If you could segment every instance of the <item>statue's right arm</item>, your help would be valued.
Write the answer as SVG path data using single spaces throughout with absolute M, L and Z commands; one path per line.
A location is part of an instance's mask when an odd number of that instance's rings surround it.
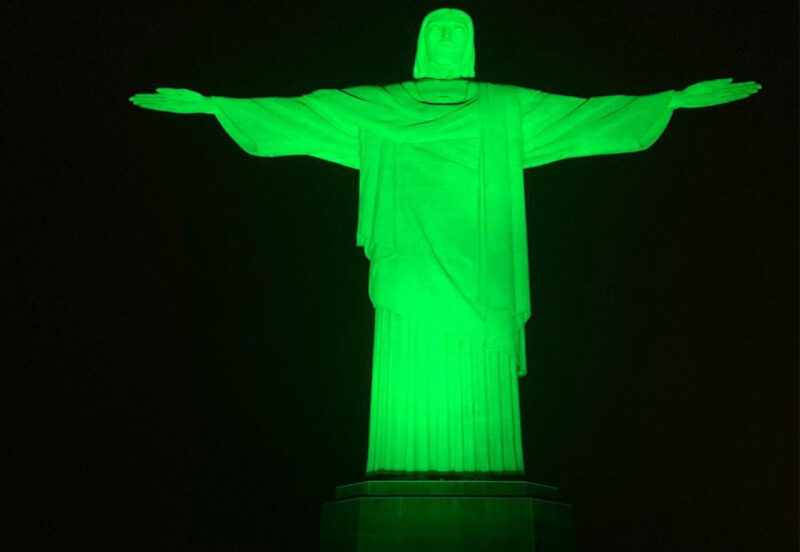
M 136 94 L 129 99 L 133 104 L 146 109 L 185 114 L 217 114 L 217 106 L 212 99 L 192 90 L 172 88 L 157 88 L 155 94 Z
M 199 93 L 188 89 L 168 88 L 157 88 L 155 94 L 141 93 L 133 95 L 129 99 L 133 104 L 145 109 L 184 114 L 208 114 L 215 115 L 224 128 L 245 151 L 256 156 L 258 147 L 252 139 L 237 129 L 236 125 L 222 112 L 214 100 Z
M 128 98 L 133 104 L 146 109 L 185 114 L 197 113 L 212 114 L 230 137 L 248 154 L 260 157 L 271 157 L 295 155 L 308 155 L 352 168 L 358 168 L 360 161 L 359 127 L 354 120 L 364 108 L 362 100 L 352 98 L 351 94 L 338 90 L 319 90 L 297 97 L 232 98 L 217 96 L 208 96 L 186 89 L 158 88 L 155 94 L 137 94 Z

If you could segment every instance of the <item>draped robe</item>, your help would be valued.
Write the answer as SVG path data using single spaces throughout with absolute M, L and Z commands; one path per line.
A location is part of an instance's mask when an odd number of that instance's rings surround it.
M 579 98 L 508 85 L 475 82 L 472 96 L 454 105 L 423 102 L 410 81 L 397 84 L 318 90 L 299 97 L 237 98 L 214 97 L 221 126 L 245 152 L 257 156 L 309 155 L 359 170 L 359 209 L 356 240 L 370 261 L 369 296 L 376 310 L 376 318 L 367 474 L 524 473 L 520 433 L 517 377 L 526 374 L 524 326 L 531 316 L 523 170 L 572 157 L 641 151 L 654 144 L 671 119 L 673 90 L 642 96 L 619 95 Z

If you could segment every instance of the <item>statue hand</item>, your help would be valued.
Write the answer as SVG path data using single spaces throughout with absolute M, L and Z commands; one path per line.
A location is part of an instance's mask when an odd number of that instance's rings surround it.
M 184 114 L 200 113 L 211 114 L 216 113 L 216 106 L 210 98 L 206 97 L 199 93 L 188 89 L 166 88 L 156 88 L 157 94 L 136 94 L 128 99 L 133 103 L 141 108 Z
M 675 95 L 672 107 L 677 108 L 695 108 L 712 106 L 744 99 L 759 90 L 763 87 L 754 81 L 750 81 L 738 83 L 732 83 L 732 77 L 699 82 L 689 86 Z

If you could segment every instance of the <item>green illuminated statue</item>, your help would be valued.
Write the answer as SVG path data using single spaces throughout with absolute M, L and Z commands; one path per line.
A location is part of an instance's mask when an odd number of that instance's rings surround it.
M 754 81 L 735 83 L 729 78 L 704 81 L 685 88 L 641 96 L 616 95 L 582 98 L 474 80 L 474 37 L 471 17 L 457 9 L 439 9 L 428 14 L 422 22 L 412 80 L 394 84 L 318 90 L 298 97 L 234 98 L 207 96 L 185 89 L 159 88 L 155 94 L 138 94 L 129 99 L 140 107 L 168 112 L 213 114 L 230 137 L 248 154 L 264 157 L 308 155 L 359 170 L 359 206 L 357 241 L 370 261 L 369 292 L 376 314 L 367 474 L 492 475 L 525 473 L 521 443 L 517 377 L 526 374 L 524 329 L 530 310 L 523 170 L 567 158 L 643 151 L 662 135 L 675 109 L 713 106 L 746 98 L 762 87 Z

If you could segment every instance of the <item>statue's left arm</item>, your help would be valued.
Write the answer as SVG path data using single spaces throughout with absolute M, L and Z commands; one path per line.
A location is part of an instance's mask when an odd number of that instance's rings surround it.
M 522 121 L 523 167 L 528 168 L 542 165 L 566 158 L 635 152 L 647 149 L 663 134 L 675 109 L 717 105 L 745 98 L 759 89 L 761 85 L 751 82 L 731 84 L 732 79 L 718 79 L 694 84 L 681 91 L 672 90 L 644 96 L 615 95 L 583 98 L 546 93 L 527 89 L 521 96 L 523 117 Z

